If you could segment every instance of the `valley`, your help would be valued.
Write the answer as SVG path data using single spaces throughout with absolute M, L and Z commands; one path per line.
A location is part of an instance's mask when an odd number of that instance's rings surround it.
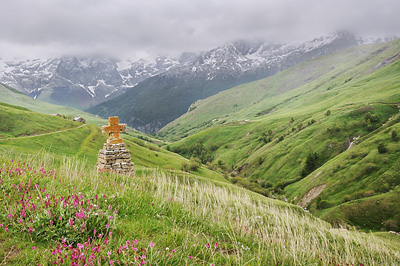
M 341 52 L 309 61 L 264 80 L 236 87 L 196 103 L 193 109 L 160 131 L 159 135 L 173 140 L 182 139 L 170 145 L 170 149 L 187 157 L 200 155 L 199 148 L 210 155 L 201 157 L 204 163 L 214 164 L 215 168 L 229 175 L 232 182 L 267 196 L 298 203 L 307 192 L 321 186 L 325 187 L 306 203 L 300 203 L 315 214 L 334 224 L 348 223 L 365 229 L 382 230 L 385 223 L 398 223 L 399 216 L 398 201 L 393 201 L 399 194 L 399 143 L 390 136 L 399 132 L 399 60 L 399 40 L 389 43 L 348 49 Z M 353 210 L 369 205 L 371 216 Z M 350 60 L 333 68 L 335 60 L 342 56 Z M 379 152 L 378 145 L 387 146 L 387 152 Z M 294 84 L 292 90 L 282 92 L 282 88 L 289 88 L 288 83 Z M 382 205 L 370 206 L 378 200 Z M 329 66 L 329 62 L 334 63 L 324 71 L 323 66 Z M 306 74 L 298 74 L 302 69 Z M 243 93 L 250 97 L 240 97 Z M 392 62 L 384 66 L 384 62 Z M 392 230 L 390 225 L 386 230 Z
M 96 171 L 97 154 L 107 139 L 99 127 L 108 123 L 105 119 L 83 111 L 34 99 L 7 85 L 0 84 L 0 198 L 3 210 L 0 215 L 0 261 L 5 264 L 32 265 L 87 263 L 91 264 L 217 265 L 400 265 L 400 236 L 387 231 L 399 232 L 400 222 L 400 145 L 397 135 L 400 131 L 400 39 L 389 42 L 347 47 L 302 60 L 273 75 L 248 83 L 244 80 L 230 83 L 224 89 L 196 98 L 185 99 L 188 105 L 175 114 L 176 120 L 141 121 L 139 128 L 151 132 L 160 129 L 157 133 L 149 135 L 128 127 L 127 133 L 120 133 L 135 164 L 135 177 Z M 167 64 L 171 69 L 142 81 L 123 96 L 114 98 L 120 111 L 132 115 L 126 108 L 133 106 L 157 117 L 150 109 L 161 101 L 170 103 L 158 107 L 156 112 L 171 113 L 163 107 L 174 106 L 173 102 L 149 89 L 146 93 L 153 96 L 153 103 L 138 97 L 148 109 L 138 106 L 126 96 L 144 93 L 140 87 L 165 79 L 165 89 L 176 85 L 169 73 L 178 67 Z M 74 116 L 86 118 L 87 124 L 71 121 Z M 102 117 L 109 116 L 109 110 L 103 105 Z

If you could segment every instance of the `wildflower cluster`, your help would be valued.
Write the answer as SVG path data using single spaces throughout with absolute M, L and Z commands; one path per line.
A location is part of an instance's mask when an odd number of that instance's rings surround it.
M 51 249 L 52 256 L 51 260 L 54 265 L 112 265 L 116 264 L 135 265 L 143 265 L 148 263 L 153 253 L 148 250 L 154 247 L 154 243 L 152 241 L 147 247 L 144 242 L 140 243 L 138 238 L 132 241 L 128 240 L 121 245 L 114 245 L 112 244 L 114 236 L 110 231 L 106 236 L 98 235 L 88 239 L 88 240 L 74 245 L 66 243 L 65 239 L 54 248 Z M 97 232 L 93 232 L 95 236 Z
M 66 186 L 61 189 L 54 189 L 50 191 L 46 188 L 49 180 L 56 181 L 61 186 L 62 180 L 58 180 L 54 170 L 46 171 L 43 167 L 37 171 L 32 169 L 28 164 L 12 162 L 9 166 L 4 164 L 0 171 L 0 191 L 2 199 L 2 210 L 0 216 L 0 223 L 4 230 L 11 233 L 28 233 L 30 240 L 42 241 L 53 240 L 60 241 L 63 239 L 69 243 L 76 243 L 87 239 L 95 229 L 99 234 L 104 234 L 108 232 L 110 226 L 114 229 L 118 210 L 107 204 L 105 195 L 99 197 L 97 194 L 89 195 L 85 195 L 77 191 L 73 186 L 71 190 Z
M 45 253 L 36 246 L 32 246 L 32 250 L 41 255 L 37 258 L 37 265 L 46 264 L 50 261 L 53 265 L 112 265 L 116 264 L 137 265 L 143 265 L 148 263 L 152 257 L 152 250 L 155 245 L 152 241 L 148 242 L 144 241 L 139 242 L 139 238 L 125 241 L 119 237 L 115 237 L 113 232 L 116 228 L 116 221 L 118 217 L 118 207 L 112 206 L 116 200 L 116 194 L 109 197 L 96 194 L 97 186 L 93 188 L 92 192 L 86 194 L 79 192 L 75 186 L 69 187 L 69 184 L 63 184 L 62 180 L 58 179 L 54 170 L 46 171 L 43 166 L 39 170 L 35 170 L 28 164 L 11 161 L 11 163 L 1 163 L 0 174 L 0 202 L 1 206 L 0 219 L 0 229 L 9 234 L 21 234 L 33 242 L 39 242 L 50 246 Z

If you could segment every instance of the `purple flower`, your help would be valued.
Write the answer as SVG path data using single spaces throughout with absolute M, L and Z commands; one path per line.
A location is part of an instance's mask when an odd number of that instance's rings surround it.
M 83 245 L 79 243 L 78 242 L 77 246 L 79 249 L 83 249 L 84 247 L 84 245 Z

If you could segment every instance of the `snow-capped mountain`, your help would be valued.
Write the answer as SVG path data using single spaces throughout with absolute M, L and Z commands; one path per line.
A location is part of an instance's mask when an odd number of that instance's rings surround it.
M 15 88 L 28 95 L 34 98 L 58 104 L 76 107 L 82 109 L 98 104 L 123 93 L 127 89 L 148 78 L 166 71 L 180 62 L 168 58 L 162 57 L 157 58 L 154 62 L 142 60 L 136 62 L 127 60 L 123 65 L 115 60 L 108 58 L 85 58 L 81 59 L 74 57 L 68 57 L 64 58 L 40 60 L 41 59 L 31 60 L 6 61 L 0 59 L 0 82 Z
M 180 60 L 180 63 L 173 66 L 163 73 L 149 78 L 140 83 L 122 95 L 88 110 L 105 117 L 111 114 L 120 116 L 121 120 L 142 131 L 154 132 L 186 112 L 191 104 L 197 100 L 205 98 L 240 84 L 267 77 L 304 61 L 348 47 L 360 44 L 354 36 L 346 32 L 339 32 L 302 43 L 287 45 L 240 41 L 225 45 L 204 53 L 200 53 L 196 56 L 186 56 L 192 60 Z
M 256 78 L 262 78 L 278 71 L 285 69 L 303 61 L 333 52 L 346 47 L 358 45 L 358 42 L 353 35 L 346 32 L 340 32 L 332 34 L 302 43 L 286 45 L 278 44 L 271 44 L 259 42 L 254 42 L 238 41 L 212 50 L 202 55 L 190 65 L 180 69 L 174 69 L 174 72 L 167 72 L 166 75 L 176 72 L 189 72 L 196 73 L 193 75 L 198 75 L 202 72 L 207 73 L 207 79 L 211 80 L 218 77 L 224 76 L 251 75 L 256 75 Z
M 162 81 L 166 79 L 172 84 L 172 78 L 176 83 L 172 87 L 186 86 L 188 92 L 195 88 L 203 93 L 195 92 L 201 99 L 236 85 L 266 77 L 303 61 L 353 45 L 382 41 L 382 39 L 357 39 L 352 35 L 345 32 L 339 32 L 302 43 L 285 45 L 260 42 L 239 41 L 219 47 L 207 52 L 197 53 L 183 53 L 179 59 L 159 57 L 153 61 L 143 60 L 127 60 L 119 61 L 109 58 L 83 58 L 69 57 L 50 59 L 22 60 L 7 61 L 0 58 L 0 82 L 15 88 L 34 98 L 58 104 L 76 107 L 82 109 L 88 108 L 111 99 L 138 85 L 137 91 L 143 88 L 140 84 L 150 78 L 154 78 L 151 82 L 155 87 L 163 85 Z M 185 98 L 192 100 L 197 100 L 197 96 L 192 95 Z
M 173 67 L 180 64 L 177 60 L 171 58 L 165 57 L 159 57 L 154 61 L 150 61 L 142 59 L 138 61 L 127 60 L 124 64 L 120 63 L 118 65 L 120 70 L 119 72 L 125 84 L 129 86 L 133 86 L 141 82 L 150 77 L 163 73 L 167 71 Z

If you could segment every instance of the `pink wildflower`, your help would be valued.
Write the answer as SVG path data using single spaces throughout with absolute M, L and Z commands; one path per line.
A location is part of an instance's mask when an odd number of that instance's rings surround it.
M 151 240 L 149 246 L 152 247 L 154 247 L 154 244 Z
M 77 246 L 79 249 L 83 249 L 84 247 L 84 245 L 83 245 L 79 243 L 78 242 Z
M 31 248 L 34 250 L 37 248 L 35 246 Z
M 218 248 L 218 244 L 217 241 L 214 245 L 215 248 Z
M 208 244 L 207 242 L 206 247 L 209 248 L 210 246 L 209 242 Z

